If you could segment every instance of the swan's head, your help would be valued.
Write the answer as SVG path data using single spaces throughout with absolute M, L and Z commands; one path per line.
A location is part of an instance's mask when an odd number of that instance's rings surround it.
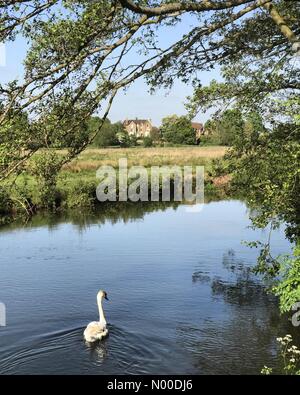
M 107 295 L 106 291 L 100 290 L 97 295 L 97 298 L 101 299 L 105 298 L 103 299 L 109 300 L 107 296 Z

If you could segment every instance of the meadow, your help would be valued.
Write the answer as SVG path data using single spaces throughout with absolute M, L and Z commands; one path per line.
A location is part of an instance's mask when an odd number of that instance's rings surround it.
M 63 171 L 78 173 L 84 171 L 96 171 L 101 165 L 109 165 L 114 167 L 118 167 L 118 160 L 122 158 L 127 158 L 128 166 L 142 166 L 146 167 L 157 166 L 167 166 L 176 165 L 180 166 L 189 165 L 194 166 L 199 165 L 210 166 L 213 159 L 222 158 L 226 151 L 227 147 L 219 146 L 199 147 L 197 146 L 185 147 L 166 147 L 144 148 L 140 147 L 128 148 L 119 148 L 87 149 L 76 159 L 64 167 Z
M 44 202 L 47 201 L 48 197 L 54 194 L 55 208 L 94 207 L 97 203 L 95 191 L 99 182 L 96 177 L 96 171 L 101 166 L 111 166 L 118 171 L 119 159 L 126 158 L 128 167 L 135 166 L 144 166 L 150 171 L 150 166 L 194 166 L 204 166 L 205 173 L 206 193 L 217 193 L 216 189 L 222 189 L 222 185 L 218 185 L 212 175 L 213 163 L 214 159 L 222 159 L 226 151 L 227 147 L 217 146 L 202 147 L 196 146 L 182 146 L 180 147 L 158 147 L 144 148 L 140 147 L 128 148 L 89 148 L 84 151 L 73 161 L 63 166 L 53 183 L 38 178 L 31 172 L 31 165 L 16 179 L 14 191 L 11 196 L 13 203 L 13 211 L 25 211 L 27 215 L 41 208 L 47 208 Z M 57 150 L 57 154 L 65 154 L 66 150 Z M 44 151 L 39 151 L 37 155 L 41 156 Z M 30 160 L 35 162 L 35 156 Z

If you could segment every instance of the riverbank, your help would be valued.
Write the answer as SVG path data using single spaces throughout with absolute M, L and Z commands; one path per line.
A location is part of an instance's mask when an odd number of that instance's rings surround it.
M 100 166 L 111 166 L 115 169 L 118 169 L 120 159 L 126 159 L 128 167 L 135 166 L 144 166 L 149 174 L 151 166 L 194 166 L 204 166 L 205 178 L 205 194 L 209 196 L 224 197 L 227 183 L 218 183 L 212 174 L 213 164 L 216 159 L 221 161 L 226 151 L 226 147 L 189 147 L 127 148 L 87 149 L 73 161 L 64 166 L 55 179 L 55 185 L 51 185 L 54 196 L 51 206 L 45 204 L 45 186 L 40 181 L 30 170 L 30 164 L 24 172 L 15 179 L 12 187 L 2 187 L 0 207 L 1 222 L 6 223 L 21 215 L 26 217 L 31 216 L 42 210 L 54 211 L 78 208 L 93 208 L 102 204 L 96 198 L 96 188 L 99 183 L 95 173 Z M 66 153 L 62 150 L 56 151 L 57 155 Z M 171 176 L 171 183 L 174 181 Z

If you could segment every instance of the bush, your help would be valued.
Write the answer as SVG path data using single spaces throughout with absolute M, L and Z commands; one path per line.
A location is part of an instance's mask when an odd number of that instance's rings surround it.
M 97 147 L 104 147 L 120 145 L 117 137 L 117 133 L 123 129 L 123 128 L 119 123 L 113 124 L 107 119 L 104 123 L 101 129 L 93 141 L 93 145 Z M 89 133 L 92 134 L 96 132 L 100 125 L 101 120 L 97 117 L 92 117 L 89 122 Z
M 277 259 L 277 261 L 280 267 L 280 271 L 279 272 L 280 276 L 273 289 L 274 294 L 279 297 L 280 302 L 279 306 L 282 313 L 292 311 L 293 307 L 296 303 L 300 301 L 300 243 L 295 247 L 293 256 L 283 256 Z
M 149 136 L 145 136 L 147 137 L 144 137 L 143 141 L 143 145 L 145 148 L 150 147 L 154 146 L 153 145 L 153 141 L 151 137 Z
M 40 154 L 36 155 L 30 165 L 30 170 L 32 174 L 37 178 L 38 182 L 38 190 L 41 207 L 55 208 L 58 194 L 56 187 L 58 173 L 61 167 L 61 162 L 57 154 L 51 151 L 47 151 Z
M 1 215 L 5 215 L 10 214 L 13 207 L 13 203 L 7 191 L 4 186 L 0 186 L 0 213 Z
M 153 127 L 150 133 L 150 136 L 154 142 L 160 142 L 161 140 L 161 135 L 160 131 L 157 127 Z
M 300 351 L 297 346 L 293 344 L 293 337 L 289 334 L 283 337 L 279 337 L 276 339 L 279 344 L 280 348 L 280 358 L 282 362 L 283 368 L 283 373 L 286 375 L 295 375 L 300 376 Z M 270 375 L 273 373 L 273 369 L 269 367 L 265 366 L 260 372 L 265 375 Z
M 66 203 L 68 208 L 73 208 L 80 207 L 91 208 L 95 205 L 96 201 L 96 187 L 94 183 L 90 181 L 81 181 L 81 180 L 77 183 L 71 185 L 67 192 L 67 198 Z
M 120 146 L 124 148 L 129 147 L 131 146 L 131 142 L 129 134 L 125 131 L 124 131 L 117 133 L 117 136 Z
M 191 122 L 188 118 L 183 116 L 179 117 L 175 115 L 170 117 L 164 118 L 162 124 L 161 131 L 165 141 L 169 143 L 181 145 L 183 144 L 192 145 L 196 144 L 196 136 L 195 131 L 192 126 Z
M 133 135 L 129 137 L 129 146 L 134 147 L 138 145 L 138 140 L 136 136 L 134 135 Z

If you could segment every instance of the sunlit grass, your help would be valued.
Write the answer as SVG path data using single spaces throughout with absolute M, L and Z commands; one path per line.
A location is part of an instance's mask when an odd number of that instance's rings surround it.
M 176 165 L 180 166 L 189 165 L 194 166 L 198 165 L 210 166 L 212 159 L 224 157 L 227 147 L 214 146 L 216 147 L 173 147 L 143 148 L 139 147 L 133 148 L 127 148 L 87 149 L 75 160 L 65 166 L 64 170 L 71 172 L 94 171 L 102 165 L 109 165 L 117 168 L 119 159 L 123 158 L 127 158 L 128 166 L 142 166 L 146 167 L 157 166 L 169 166 Z

